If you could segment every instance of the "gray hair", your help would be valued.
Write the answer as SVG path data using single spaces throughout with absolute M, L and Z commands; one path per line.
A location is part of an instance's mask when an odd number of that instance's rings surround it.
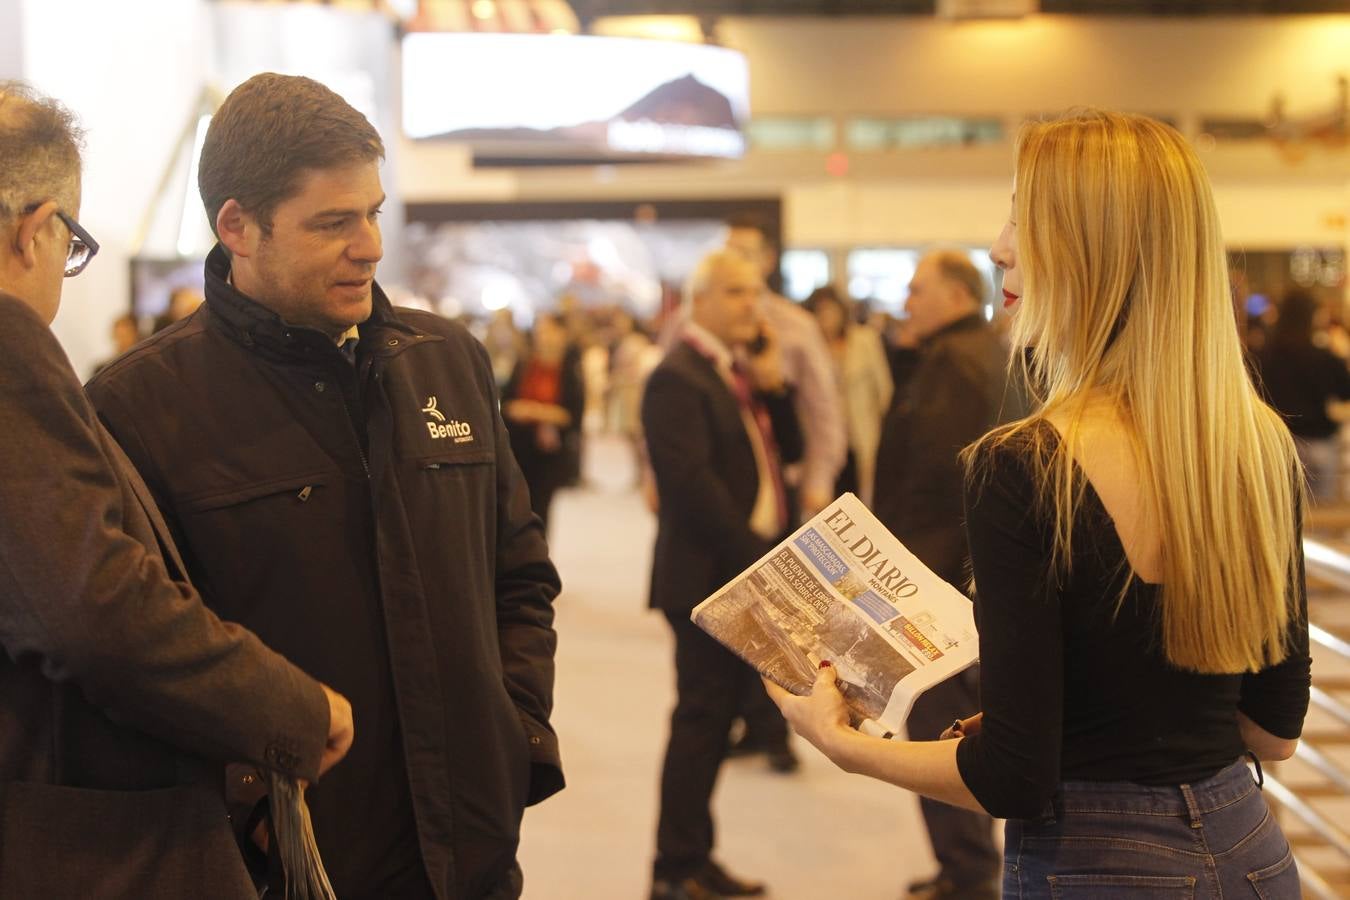
M 42 95 L 21 81 L 0 81 L 0 176 L 0 219 L 17 215 L 30 205 L 54 199 L 66 204 L 74 203 L 81 172 L 81 150 L 84 135 L 71 112 L 58 102 Z
M 719 249 L 708 254 L 701 259 L 685 283 L 684 296 L 684 307 L 688 309 L 696 296 L 706 291 L 717 273 L 728 266 L 741 265 L 754 265 L 734 250 Z
M 985 303 L 987 298 L 987 287 L 983 276 L 964 251 L 948 248 L 931 250 L 924 258 L 933 260 L 943 278 L 962 287 L 975 303 L 981 305 Z

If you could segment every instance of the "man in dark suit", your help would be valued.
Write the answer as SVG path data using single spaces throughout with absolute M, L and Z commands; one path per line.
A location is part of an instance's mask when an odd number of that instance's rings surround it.
M 759 317 L 758 305 L 764 286 L 758 268 L 738 255 L 723 250 L 702 260 L 688 287 L 689 316 L 680 339 L 648 380 L 642 408 L 642 420 L 659 498 L 659 521 L 649 603 L 664 613 L 674 633 L 678 698 L 663 768 L 652 900 L 682 900 L 763 894 L 765 887 L 730 876 L 711 858 L 714 841 L 710 802 L 744 686 L 757 678 L 753 670 L 690 622 L 692 608 L 769 550 L 788 531 L 789 519 L 780 466 L 801 456 L 802 440 L 777 347 Z
M 984 279 L 963 251 L 939 250 L 923 256 L 911 282 L 906 312 L 921 343 L 917 365 L 884 421 L 878 454 L 874 504 L 875 515 L 923 562 L 946 581 L 959 587 L 966 583 L 968 550 L 962 510 L 963 468 L 958 458 L 962 448 L 1020 411 L 1021 401 L 1007 395 L 1007 351 L 984 317 Z M 921 807 L 940 870 L 936 878 L 911 885 L 910 900 L 997 900 L 1000 857 L 994 842 L 990 817 L 921 798 Z M 953 719 L 978 712 L 977 673 L 973 668 L 938 685 L 918 698 L 906 725 L 912 740 L 934 740 Z
M 256 898 L 256 893 L 231 834 L 224 803 L 224 761 L 246 761 L 312 781 L 343 756 L 352 739 L 352 722 L 347 702 L 265 647 L 252 633 L 216 619 L 186 580 L 181 560 L 148 491 L 115 442 L 102 429 L 49 325 L 58 309 L 63 278 L 79 274 L 98 247 L 77 221 L 80 192 L 79 136 L 68 112 L 17 83 L 0 83 L 0 291 L 0 623 L 0 896 L 107 898 Z

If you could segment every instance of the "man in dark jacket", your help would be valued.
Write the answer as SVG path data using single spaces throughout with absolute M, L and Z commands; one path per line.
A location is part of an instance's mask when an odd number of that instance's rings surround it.
M 225 618 L 245 623 L 300 664 L 348 694 L 361 727 L 346 766 L 310 793 L 315 835 L 337 894 L 342 900 L 514 898 L 522 891 L 516 852 L 523 809 L 563 787 L 556 738 L 549 724 L 556 639 L 551 620 L 559 582 L 504 431 L 488 356 L 467 331 L 433 314 L 394 309 L 373 279 L 380 252 L 380 138 L 366 120 L 334 93 L 309 79 L 268 74 L 254 77 L 232 92 L 211 122 L 199 164 L 202 199 L 220 242 L 206 262 L 206 304 L 102 372 L 89 387 L 101 416 L 124 442 L 172 519 L 208 603 Z
M 267 648 L 252 634 L 211 614 L 188 583 L 172 538 L 143 482 L 99 423 L 64 353 L 48 328 L 58 309 L 63 278 L 80 274 L 98 246 L 79 224 L 80 166 L 77 131 L 68 112 L 17 83 L 0 83 L 0 291 L 0 611 L 0 898 L 175 899 L 188 897 L 257 898 L 227 823 L 223 792 L 225 762 L 246 761 L 312 781 L 340 758 L 352 739 L 349 705 Z
M 648 380 L 642 407 L 642 421 L 659 498 L 658 533 L 654 552 L 650 604 L 664 613 L 673 631 L 678 698 L 663 768 L 652 900 L 686 900 L 763 894 L 764 887 L 728 875 L 711 857 L 714 841 L 710 803 L 717 775 L 728 748 L 728 732 L 747 684 L 759 682 L 755 671 L 689 621 L 693 608 L 771 548 L 789 529 L 789 513 L 780 465 L 801 457 L 802 440 L 778 350 L 770 334 L 760 353 L 745 352 L 762 329 L 757 307 L 764 284 L 756 267 L 737 254 L 724 251 L 707 256 L 690 279 L 690 315 L 679 340 Z
M 962 448 L 1020 411 L 1021 404 L 1007 395 L 1007 352 L 983 315 L 984 287 L 982 276 L 962 251 L 941 250 L 923 256 L 911 281 L 907 309 L 912 326 L 921 343 L 918 364 L 884 421 L 877 462 L 874 512 L 902 543 L 941 578 L 961 588 L 966 584 L 968 549 L 962 507 L 964 470 L 958 458 Z M 990 817 L 921 798 L 921 807 L 940 869 L 937 878 L 912 885 L 910 898 L 976 900 L 997 899 L 1000 857 L 993 840 Z M 977 674 L 973 668 L 931 689 L 917 699 L 906 726 L 912 740 L 935 740 L 954 719 L 978 712 Z

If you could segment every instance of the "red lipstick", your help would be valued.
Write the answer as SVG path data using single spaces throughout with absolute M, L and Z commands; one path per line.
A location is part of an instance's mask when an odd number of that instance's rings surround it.
M 1008 308 L 1018 301 L 1019 296 L 1003 289 L 1004 301 L 1004 309 Z

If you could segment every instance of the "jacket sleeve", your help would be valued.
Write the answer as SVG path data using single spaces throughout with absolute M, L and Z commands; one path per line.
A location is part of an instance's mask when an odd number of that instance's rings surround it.
M 516 706 L 526 733 L 532 766 L 528 803 L 534 805 L 565 787 L 557 737 L 550 724 L 555 671 L 556 638 L 553 602 L 561 590 L 559 576 L 549 557 L 542 525 L 531 509 L 526 485 L 512 451 L 500 411 L 494 414 L 497 484 L 497 551 L 495 580 L 498 635 L 506 689 Z M 476 344 L 486 385 L 492 385 L 490 360 L 485 349 Z
M 149 548 L 124 530 L 125 501 L 115 462 L 105 450 L 95 413 L 52 334 L 34 315 L 4 309 L 6 352 L 0 352 L 0 472 L 0 642 L 12 660 L 35 662 L 52 681 L 74 684 L 107 715 L 189 752 L 221 761 L 243 760 L 313 780 L 327 737 L 328 705 L 319 684 L 266 647 L 249 631 L 221 621 L 205 607 L 190 585 L 172 579 L 157 548 Z
M 709 475 L 719 467 L 709 433 L 703 393 L 673 368 L 664 365 L 654 370 L 645 390 L 640 414 L 650 461 L 656 479 L 662 517 L 679 521 L 682 531 L 700 537 L 710 553 L 744 562 L 758 558 L 769 547 L 752 532 L 746 515 L 739 511 L 723 480 Z
M 942 578 L 961 588 L 968 554 L 967 536 L 961 525 L 961 498 L 964 486 L 964 470 L 958 458 L 963 448 L 984 435 L 991 425 L 985 398 L 990 390 L 973 367 L 964 364 L 958 353 L 947 353 L 925 365 L 912 391 L 920 400 L 913 415 L 908 436 L 909 451 L 904 461 L 877 459 L 878 466 L 899 465 L 897 499 L 893 504 L 904 511 L 905 526 L 896 533 L 911 551 Z

